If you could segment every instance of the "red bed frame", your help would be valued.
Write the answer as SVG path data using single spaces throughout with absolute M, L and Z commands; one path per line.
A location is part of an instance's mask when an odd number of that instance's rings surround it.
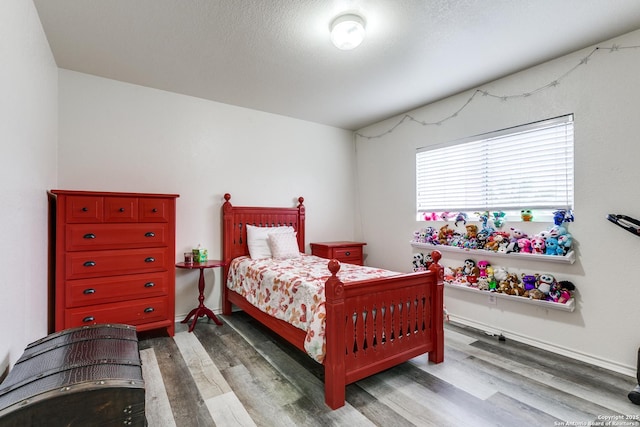
M 440 253 L 435 250 L 432 254 L 434 262 L 427 272 L 411 273 L 371 280 L 343 283 L 336 276 L 341 266 L 337 260 L 327 261 L 331 276 L 325 284 L 326 312 L 326 354 L 324 362 L 325 374 L 325 403 L 334 410 L 344 405 L 346 385 L 382 371 L 425 353 L 429 353 L 429 360 L 435 364 L 444 360 L 443 293 L 442 270 L 439 265 Z M 225 262 L 224 275 L 225 281 L 231 259 L 249 254 L 246 239 L 246 225 L 267 226 L 292 225 L 297 232 L 299 250 L 305 252 L 305 209 L 302 196 L 298 200 L 298 206 L 294 208 L 272 207 L 237 207 L 230 203 L 231 196 L 227 192 L 222 209 L 223 223 L 223 258 Z M 305 332 L 285 322 L 270 316 L 250 304 L 239 294 L 223 286 L 223 315 L 231 315 L 233 304 L 304 352 Z

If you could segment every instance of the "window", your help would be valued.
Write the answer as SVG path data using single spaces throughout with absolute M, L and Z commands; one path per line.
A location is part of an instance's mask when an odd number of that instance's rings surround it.
M 520 211 L 527 208 L 533 211 L 535 220 L 551 220 L 553 211 L 561 209 L 573 209 L 573 114 L 442 144 L 418 149 L 416 155 L 417 210 L 419 221 L 434 214 L 463 212 L 471 216 L 475 212 L 494 211 L 505 211 L 507 220 L 520 220 Z

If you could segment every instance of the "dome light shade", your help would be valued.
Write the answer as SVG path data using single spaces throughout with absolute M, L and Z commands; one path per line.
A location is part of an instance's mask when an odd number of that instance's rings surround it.
M 350 50 L 355 48 L 360 45 L 364 38 L 365 34 L 365 22 L 360 16 L 353 14 L 345 14 L 340 16 L 339 16 L 332 22 L 330 27 L 331 31 L 331 39 L 333 43 L 338 49 L 345 50 Z

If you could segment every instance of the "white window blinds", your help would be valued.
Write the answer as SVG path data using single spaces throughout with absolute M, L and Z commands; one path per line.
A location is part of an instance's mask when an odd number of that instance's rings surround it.
M 517 211 L 524 209 L 546 210 L 573 209 L 573 114 L 494 132 L 432 147 L 418 149 L 416 156 L 417 209 L 420 213 L 431 212 L 468 212 L 494 210 Z

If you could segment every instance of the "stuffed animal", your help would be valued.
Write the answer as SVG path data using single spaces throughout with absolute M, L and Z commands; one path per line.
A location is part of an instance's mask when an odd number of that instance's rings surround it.
M 450 229 L 449 228 L 448 224 L 445 224 L 445 225 L 441 227 L 438 233 L 438 242 L 443 245 L 447 245 L 449 237 L 453 234 L 454 230 Z
M 555 284 L 556 281 L 553 275 L 549 274 L 541 274 L 538 278 L 538 289 L 543 292 L 546 296 L 548 296 L 552 288 Z
M 484 276 L 485 277 L 478 277 L 477 282 L 477 286 L 479 290 L 488 291 L 489 289 L 489 282 L 488 277 Z
M 538 235 L 539 236 L 534 236 L 531 240 L 531 253 L 536 254 L 544 254 L 545 246 L 545 239 L 542 237 Z
M 529 222 L 533 220 L 533 215 L 532 210 L 528 209 L 522 209 L 521 212 L 521 219 L 526 222 Z
M 563 209 L 553 212 L 554 218 L 554 223 L 559 226 L 563 224 L 565 222 L 573 222 L 574 218 L 573 214 L 571 210 L 566 210 Z
M 481 232 L 478 232 L 476 237 L 477 247 L 479 249 L 484 249 L 486 245 L 487 241 L 489 237 L 489 234 L 484 231 L 479 231 Z
M 561 254 L 565 255 L 571 250 L 572 244 L 573 243 L 571 234 L 568 233 L 563 235 L 558 236 L 558 244 L 559 248 L 561 248 L 563 253 Z
M 432 213 L 423 213 L 423 220 L 426 221 L 434 221 L 438 220 L 438 215 L 434 212 L 430 212 Z
M 466 276 L 472 276 L 477 277 L 479 274 L 479 270 L 475 263 L 476 262 L 471 259 L 466 259 L 464 262 L 463 270 L 463 274 Z
M 434 261 L 433 256 L 431 252 L 430 252 L 425 255 L 424 256 L 424 264 L 426 269 L 430 269 L 429 268 Z
M 421 253 L 417 253 L 413 255 L 413 270 L 414 272 L 421 271 L 425 271 L 426 267 L 424 257 L 425 256 Z
M 558 281 L 558 285 L 560 289 L 560 295 L 557 302 L 560 303 L 566 304 L 572 296 L 575 289 L 575 285 L 569 281 Z
M 477 262 L 478 274 L 479 277 L 488 277 L 488 273 L 487 270 L 489 266 L 489 262 L 486 260 L 481 260 Z
M 450 284 L 454 282 L 455 278 L 455 271 L 450 267 L 445 267 L 443 273 L 443 281 L 446 283 Z
M 538 282 L 538 276 L 536 275 L 530 275 L 522 274 L 522 281 L 524 288 L 525 291 L 530 291 L 537 288 Z
M 444 211 L 446 212 L 442 212 L 439 216 L 439 219 L 445 221 L 447 221 L 454 215 L 447 211 Z
M 526 253 L 532 253 L 531 240 L 527 238 L 521 238 L 517 240 L 517 245 L 519 249 L 519 252 Z
M 545 254 L 548 255 L 562 255 L 564 254 L 563 249 L 559 246 L 558 239 L 554 237 L 548 237 L 545 241 Z
M 520 296 L 524 293 L 524 289 L 522 289 L 520 281 L 516 274 L 508 273 L 506 278 L 500 282 L 499 287 L 500 291 L 507 294 L 512 295 L 516 295 Z
M 477 237 L 478 229 L 477 225 L 473 224 L 469 224 L 465 226 L 467 232 L 466 236 L 468 240 L 474 239 Z
M 458 222 L 462 222 L 464 226 L 465 224 L 466 226 L 467 218 L 467 214 L 463 212 L 459 212 L 456 216 L 455 221 L 455 225 L 458 226 Z
M 507 277 L 509 273 L 508 272 L 504 267 L 494 267 L 493 270 L 493 276 L 495 280 L 499 283 L 500 282 L 506 280 Z
M 507 248 L 507 253 L 520 252 L 522 248 L 518 244 L 518 240 L 527 238 L 527 234 L 523 231 L 514 227 L 510 227 L 509 244 Z
M 506 217 L 506 213 L 502 211 L 498 211 L 500 212 L 493 212 L 493 222 L 494 226 L 498 229 L 502 228 L 504 221 Z
M 531 299 L 540 300 L 544 300 L 546 296 L 543 292 L 538 289 L 533 289 L 529 291 L 526 291 L 524 295 L 522 295 Z

